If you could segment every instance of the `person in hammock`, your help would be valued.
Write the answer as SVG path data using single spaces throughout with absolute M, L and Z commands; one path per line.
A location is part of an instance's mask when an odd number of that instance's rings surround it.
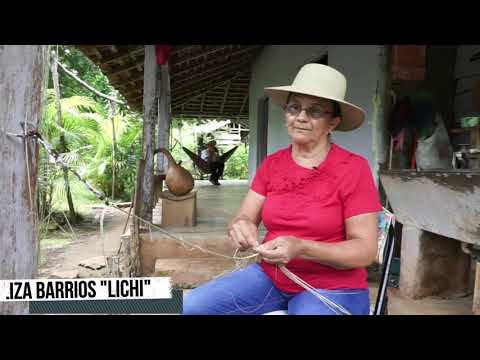
M 210 172 L 210 176 L 209 181 L 214 185 L 220 185 L 219 180 L 223 175 L 224 167 L 224 163 L 221 161 L 219 161 L 219 152 L 216 146 L 216 142 L 217 141 L 213 140 L 209 142 L 208 141 L 206 149 L 202 150 L 201 154 L 201 158 L 208 163 L 209 168 Z
M 229 224 L 228 235 L 235 248 L 241 251 L 251 249 L 261 256 L 261 261 L 217 278 L 194 289 L 185 296 L 183 311 L 185 315 L 257 315 L 285 309 L 289 315 L 333 315 L 338 314 L 367 315 L 371 312 L 366 267 L 373 263 L 377 255 L 377 217 L 382 208 L 368 161 L 363 157 L 333 143 L 330 135 L 332 131 L 350 131 L 361 127 L 365 117 L 364 110 L 344 100 L 347 83 L 343 75 L 331 67 L 319 64 L 307 64 L 301 68 L 292 85 L 264 89 L 272 102 L 283 109 L 287 130 L 293 144 L 266 157 L 258 169 L 237 215 Z M 258 243 L 258 227 L 262 221 L 267 231 L 262 244 Z M 284 267 L 299 278 L 293 279 L 283 272 Z M 305 283 L 311 286 L 315 295 L 305 289 Z M 347 311 L 340 313 L 331 302 Z

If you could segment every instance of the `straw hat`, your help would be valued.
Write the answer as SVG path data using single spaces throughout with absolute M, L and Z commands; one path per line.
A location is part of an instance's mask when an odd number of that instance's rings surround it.
M 299 71 L 292 84 L 288 86 L 272 87 L 265 88 L 265 92 L 270 98 L 273 103 L 281 107 L 285 106 L 289 93 L 295 93 L 328 99 L 336 101 L 340 105 L 342 117 L 341 121 L 335 130 L 342 131 L 350 131 L 360 127 L 365 118 L 365 110 L 344 100 L 345 98 L 347 82 L 345 76 L 331 67 L 320 64 L 306 64 Z

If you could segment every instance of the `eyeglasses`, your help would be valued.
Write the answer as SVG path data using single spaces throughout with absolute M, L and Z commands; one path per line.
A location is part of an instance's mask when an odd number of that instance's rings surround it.
M 302 108 L 300 104 L 296 103 L 290 103 L 292 104 L 287 104 L 284 108 L 285 112 L 291 116 L 298 116 L 304 109 L 306 112 L 307 116 L 314 119 L 318 119 L 325 115 L 326 114 L 333 114 L 333 112 L 331 111 L 326 111 L 322 106 L 314 104 L 307 108 Z

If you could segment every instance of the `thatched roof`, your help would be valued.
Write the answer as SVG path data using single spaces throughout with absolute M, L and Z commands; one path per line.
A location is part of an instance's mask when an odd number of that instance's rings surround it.
M 182 45 L 173 47 L 169 63 L 170 68 L 172 116 L 222 118 L 228 118 L 248 126 L 248 102 L 250 71 L 253 60 L 263 46 L 254 45 L 250 46 L 242 45 Z M 79 45 L 80 50 L 101 68 L 112 84 L 125 98 L 127 102 L 133 109 L 142 111 L 143 84 L 144 45 Z

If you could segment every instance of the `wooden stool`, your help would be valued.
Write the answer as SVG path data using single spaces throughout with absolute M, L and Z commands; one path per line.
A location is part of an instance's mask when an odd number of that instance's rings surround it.
M 164 191 L 159 195 L 162 200 L 162 226 L 196 226 L 197 203 L 196 205 L 197 191 L 193 190 L 189 193 L 182 196 L 176 196 L 168 191 Z

